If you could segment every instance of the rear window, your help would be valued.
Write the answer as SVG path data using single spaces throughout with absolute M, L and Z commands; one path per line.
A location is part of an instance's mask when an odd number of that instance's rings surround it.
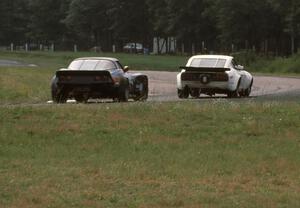
M 83 62 L 83 60 L 76 60 L 74 61 L 69 65 L 68 69 L 73 70 L 79 70 Z
M 223 68 L 225 67 L 226 59 L 209 58 L 197 58 L 193 59 L 191 63 L 191 67 L 199 67 L 216 68 Z
M 108 60 L 75 60 L 69 65 L 68 69 L 73 70 L 111 70 L 116 69 L 116 67 L 114 63 L 112 61 Z
M 81 64 L 80 70 L 94 70 L 98 62 L 98 60 L 85 60 L 82 65 Z
M 109 70 L 116 69 L 116 68 L 115 64 L 111 61 L 105 60 L 101 60 L 97 62 L 99 63 L 97 64 L 95 69 L 98 70 Z

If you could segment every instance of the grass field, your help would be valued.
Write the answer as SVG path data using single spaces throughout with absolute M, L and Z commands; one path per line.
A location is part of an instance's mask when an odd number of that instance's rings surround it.
M 300 158 L 299 154 L 300 140 L 300 103 L 291 101 L 279 102 L 248 100 L 239 101 L 226 99 L 222 100 L 173 102 L 118 103 L 49 105 L 43 104 L 50 99 L 50 81 L 56 69 L 67 65 L 69 61 L 78 56 L 93 56 L 86 53 L 0 53 L 0 59 L 11 59 L 39 65 L 33 68 L 23 67 L 16 68 L 1 67 L 0 84 L 0 207 L 10 208 L 19 207 L 38 208 L 51 207 L 126 207 L 130 208 L 181 207 L 300 207 Z M 185 62 L 185 57 L 151 56 L 118 54 L 125 64 L 145 69 L 156 62 L 156 70 L 162 69 L 171 70 Z
M 252 72 L 259 73 L 270 74 L 285 75 L 283 74 L 295 75 L 299 75 L 300 73 L 300 53 L 294 55 L 289 57 L 276 57 L 263 55 L 259 55 L 252 52 L 243 51 L 233 54 L 233 55 L 238 61 L 240 63 L 247 67 L 246 68 L 246 69 Z
M 50 91 L 50 87 L 51 79 L 54 75 L 54 71 L 50 69 L 29 68 L 25 68 L 0 68 L 1 73 L 0 80 L 0 104 L 6 104 L 29 103 L 39 103 L 43 102 L 44 103 L 51 99 Z
M 267 73 L 286 74 L 292 74 L 299 75 L 300 73 L 300 53 L 298 54 L 293 56 L 289 58 L 284 58 L 280 57 L 267 59 L 259 59 L 251 65 L 251 69 L 257 69 L 257 72 L 263 73 Z
M 65 67 L 74 59 L 80 57 L 100 56 L 111 57 L 115 57 L 119 59 L 123 65 L 129 65 L 132 70 L 149 70 L 172 71 L 179 71 L 179 66 L 185 65 L 189 57 L 187 56 L 152 55 L 131 54 L 121 53 L 103 53 L 81 52 L 76 53 L 72 52 L 32 52 L 28 53 L 24 52 L 2 52 L 0 54 L 0 58 L 5 59 L 5 58 L 22 61 L 28 63 L 32 63 L 36 64 L 41 68 L 56 70 L 60 68 Z M 242 52 L 233 54 L 235 58 L 251 72 L 259 73 L 288 74 L 296 75 L 300 73 L 300 53 L 297 54 L 288 58 L 276 57 L 266 57 L 247 52 Z
M 166 56 L 146 55 L 139 54 L 113 53 L 104 53 L 82 52 L 75 53 L 73 52 L 32 52 L 28 53 L 24 52 L 0 52 L 0 58 L 5 59 L 5 58 L 23 61 L 24 62 L 37 64 L 41 68 L 56 70 L 63 67 L 67 67 L 70 62 L 74 59 L 80 57 L 97 57 L 101 56 L 108 57 L 114 57 L 119 59 L 123 65 L 128 65 L 133 70 L 152 70 L 179 71 L 179 66 L 185 65 L 188 57 L 180 56 L 172 56 L 164 55 Z
M 257 104 L 250 102 L 240 104 L 228 101 L 219 101 L 202 104 L 196 102 L 108 104 L 88 105 L 37 106 L 29 107 L 0 107 L 1 120 L 0 125 L 0 207 L 300 207 L 300 158 L 299 154 L 300 134 L 300 105 L 296 103 L 263 103 Z

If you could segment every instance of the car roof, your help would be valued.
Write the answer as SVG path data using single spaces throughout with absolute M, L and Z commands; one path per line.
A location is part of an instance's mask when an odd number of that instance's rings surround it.
M 230 60 L 228 59 L 233 59 L 233 57 L 232 56 L 222 55 L 196 55 L 190 58 L 212 58 L 223 59 Z
M 109 57 L 80 57 L 82 58 L 78 58 L 74 60 L 103 60 L 116 61 L 120 61 L 118 59 Z
M 232 56 L 222 55 L 196 55 L 189 58 L 189 59 L 186 66 L 190 66 L 193 60 L 196 59 L 225 59 L 226 61 L 225 66 L 224 64 L 224 68 L 229 68 L 230 66 L 230 64 L 233 59 L 233 57 Z

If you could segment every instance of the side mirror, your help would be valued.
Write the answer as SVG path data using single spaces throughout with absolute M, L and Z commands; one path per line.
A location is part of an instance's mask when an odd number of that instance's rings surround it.
M 237 67 L 237 70 L 244 70 L 244 66 L 240 65 L 237 65 L 236 69 Z
M 129 66 L 125 66 L 123 70 L 125 73 L 129 71 Z

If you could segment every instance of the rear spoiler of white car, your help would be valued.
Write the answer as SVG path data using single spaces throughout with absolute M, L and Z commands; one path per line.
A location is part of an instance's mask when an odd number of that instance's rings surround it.
M 182 66 L 178 68 L 183 69 L 187 71 L 202 72 L 221 72 L 230 71 L 230 68 L 223 68 L 207 67 L 190 67 Z

